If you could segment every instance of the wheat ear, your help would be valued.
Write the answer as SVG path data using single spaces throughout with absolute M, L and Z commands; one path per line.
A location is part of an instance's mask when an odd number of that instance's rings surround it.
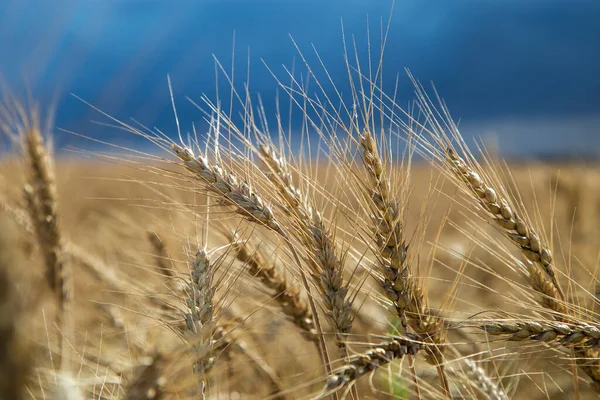
M 370 216 L 373 226 L 374 241 L 377 247 L 377 253 L 384 278 L 382 286 L 389 299 L 394 302 L 402 326 L 406 328 L 408 324 L 406 312 L 417 300 L 413 292 L 411 271 L 407 262 L 408 250 L 404 237 L 399 202 L 391 196 L 391 185 L 385 171 L 383 163 L 379 155 L 376 143 L 369 130 L 365 130 L 359 138 L 363 163 L 366 168 L 369 181 L 370 208 L 372 212 Z
M 508 336 L 506 340 L 515 341 L 529 340 L 547 342 L 557 342 L 563 345 L 577 345 L 580 347 L 598 347 L 600 344 L 600 330 L 597 326 L 582 324 L 570 324 L 546 321 L 542 322 L 530 321 L 508 321 L 504 322 L 487 323 L 478 327 L 491 335 L 499 335 Z
M 342 367 L 337 369 L 333 374 L 329 376 L 325 385 L 320 395 L 315 398 L 322 398 L 332 393 L 351 386 L 361 377 L 392 361 L 401 359 L 407 355 L 415 355 L 422 347 L 421 343 L 413 335 L 407 335 L 405 338 L 395 337 L 390 340 L 377 345 L 373 345 L 371 349 L 364 353 L 351 356 L 350 360 Z
M 208 189 L 222 196 L 222 201 L 228 205 L 236 207 L 236 213 L 244 216 L 248 219 L 258 222 L 278 233 L 283 232 L 281 227 L 274 217 L 270 207 L 264 203 L 261 197 L 256 193 L 252 189 L 247 183 L 233 174 L 216 165 L 210 163 L 207 158 L 201 155 L 195 156 L 190 149 L 173 144 L 172 147 L 176 155 L 183 163 L 188 170 L 194 173 L 206 183 Z
M 402 224 L 401 206 L 391 193 L 391 184 L 386 172 L 383 161 L 380 157 L 374 137 L 369 130 L 365 129 L 359 139 L 363 163 L 366 168 L 369 181 L 368 190 L 370 201 L 372 227 L 377 254 L 378 264 L 384 279 L 380 283 L 387 297 L 393 302 L 398 316 L 404 328 L 410 327 L 425 344 L 426 360 L 438 369 L 441 384 L 446 394 L 450 393 L 443 365 L 443 348 L 439 346 L 446 342 L 443 322 L 440 317 L 431 312 L 423 295 L 421 288 L 417 285 L 408 262 L 408 250 L 404 237 L 404 232 Z
M 335 241 L 325 224 L 320 213 L 313 208 L 299 189 L 294 186 L 287 162 L 283 158 L 278 156 L 272 146 L 261 144 L 259 147 L 263 160 L 271 170 L 267 175 L 273 184 L 277 187 L 287 206 L 289 212 L 297 223 L 300 241 L 306 248 L 310 255 L 309 261 L 312 271 L 312 277 L 320 289 L 329 320 L 336 333 L 336 343 L 341 352 L 341 356 L 346 356 L 345 344 L 346 336 L 352 327 L 351 301 L 347 299 L 348 287 L 343 278 L 343 264 L 337 255 Z
M 59 307 L 63 310 L 70 297 L 70 291 L 67 282 L 67 275 L 65 258 L 61 234 L 59 229 L 57 207 L 56 185 L 53 168 L 50 156 L 45 146 L 43 137 L 37 125 L 31 125 L 23 136 L 25 149 L 29 166 L 29 176 L 28 183 L 25 187 L 25 195 L 29 214 L 43 254 L 46 268 L 46 279 L 51 288 L 58 298 Z
M 474 361 L 469 358 L 465 358 L 464 361 L 468 368 L 467 375 L 470 381 L 474 383 L 481 392 L 483 394 L 490 400 L 508 400 L 508 396 L 504 390 L 490 378 L 483 368 L 482 368 Z
M 32 122 L 28 122 L 22 134 L 24 151 L 28 162 L 28 182 L 24 188 L 24 193 L 28 212 L 41 250 L 44 258 L 46 280 L 57 298 L 59 311 L 56 317 L 56 323 L 61 328 L 60 343 L 60 368 L 63 372 L 67 369 L 68 355 L 68 348 L 65 344 L 72 333 L 68 310 L 72 295 L 69 266 L 66 260 L 62 235 L 59 228 L 56 183 L 54 172 L 54 166 L 50 154 L 38 125 L 35 116 Z
M 273 296 L 285 314 L 292 318 L 295 324 L 302 329 L 306 337 L 310 340 L 314 341 L 318 340 L 312 314 L 300 291 L 288 282 L 284 276 L 278 272 L 276 266 L 266 258 L 259 248 L 249 243 L 249 240 L 243 241 L 239 239 L 233 233 L 232 242 L 232 248 L 235 252 L 237 259 L 247 266 L 250 274 L 261 281 L 263 285 L 274 292 Z
M 527 259 L 540 268 L 544 275 L 530 268 L 530 281 L 534 289 L 543 295 L 542 305 L 561 314 L 567 315 L 568 311 L 564 304 L 564 294 L 557 280 L 552 262 L 552 255 L 550 250 L 543 242 L 533 227 L 509 205 L 509 201 L 497 191 L 459 156 L 454 149 L 449 146 L 446 150 L 446 157 L 454 173 L 461 181 L 465 183 L 485 210 L 504 231 L 513 244 L 519 247 Z
M 195 372 L 203 374 L 211 369 L 215 361 L 213 354 L 215 345 L 213 337 L 216 331 L 216 319 L 214 313 L 213 297 L 215 290 L 213 286 L 213 267 L 205 251 L 200 249 L 196 254 L 191 263 L 190 281 L 188 287 L 187 311 L 184 315 L 187 330 L 190 334 L 196 361 L 194 365 Z

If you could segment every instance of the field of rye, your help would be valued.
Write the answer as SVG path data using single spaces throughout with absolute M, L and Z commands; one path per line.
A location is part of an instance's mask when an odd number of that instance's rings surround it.
M 232 87 L 230 98 L 196 100 L 204 126 L 185 126 L 177 118 L 175 97 L 173 125 L 167 134 L 132 121 L 119 121 L 97 110 L 108 126 L 145 139 L 154 150 L 127 149 L 106 142 L 102 151 L 53 151 L 51 144 L 55 130 L 47 127 L 44 107 L 6 99 L 0 110 L 3 139 L 12 145 L 0 155 L 0 399 L 384 399 L 401 398 L 422 399 L 595 398 L 600 392 L 600 319 L 596 316 L 599 247 L 600 171 L 595 165 L 576 164 L 506 163 L 485 148 L 463 140 L 444 103 L 413 79 L 416 101 L 407 109 L 397 105 L 393 93 L 380 92 L 381 72 L 376 63 L 365 66 L 346 57 L 348 76 L 338 82 L 306 65 L 311 84 L 291 76 L 279 79 L 281 108 L 268 111 L 250 89 Z M 291 134 L 290 114 L 302 115 L 303 131 Z

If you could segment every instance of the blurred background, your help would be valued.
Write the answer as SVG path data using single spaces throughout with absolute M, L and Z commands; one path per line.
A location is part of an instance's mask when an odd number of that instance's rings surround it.
M 198 102 L 202 92 L 213 98 L 217 89 L 227 92 L 228 84 L 221 75 L 216 87 L 214 54 L 229 71 L 235 56 L 235 85 L 242 90 L 250 59 L 250 91 L 261 95 L 268 112 L 274 115 L 277 84 L 263 64 L 262 59 L 279 76 L 286 77 L 282 65 L 300 70 L 302 63 L 290 35 L 315 67 L 316 58 L 312 49 L 313 43 L 334 79 L 346 82 L 347 75 L 343 57 L 342 22 L 347 39 L 354 35 L 364 57 L 369 25 L 374 48 L 379 46 L 381 25 L 391 21 L 384 62 L 384 92 L 393 93 L 398 76 L 398 102 L 403 105 L 415 96 L 404 69 L 408 67 L 421 82 L 433 82 L 467 137 L 494 138 L 505 157 L 576 158 L 597 158 L 600 154 L 600 2 L 593 0 L 453 0 L 410 1 L 366 0 L 198 0 L 194 1 L 108 0 L 52 1 L 38 0 L 3 0 L 0 4 L 0 79 L 3 91 L 55 103 L 57 127 L 128 146 L 137 143 L 132 135 L 91 123 L 100 116 L 70 93 L 75 94 L 110 114 L 125 120 L 131 118 L 172 135 L 176 132 L 166 77 L 171 77 L 183 128 L 189 130 L 192 122 L 202 121 L 202 114 L 184 99 L 186 95 Z M 56 146 L 59 150 L 74 144 L 75 136 L 57 133 Z M 300 129 L 299 112 L 291 130 Z

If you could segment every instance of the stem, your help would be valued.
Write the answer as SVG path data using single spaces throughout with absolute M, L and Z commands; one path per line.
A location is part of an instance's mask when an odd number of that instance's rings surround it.
M 409 362 L 409 367 L 411 372 L 411 376 L 413 381 L 414 394 L 416 399 L 419 400 L 421 399 L 420 389 L 419 385 L 418 378 L 415 367 L 415 360 L 414 356 L 410 355 L 409 356 L 408 358 Z
M 440 382 L 440 384 L 444 393 L 444 398 L 447 399 L 451 399 L 449 386 L 447 378 L 445 373 L 444 366 L 440 364 L 439 363 L 436 367 L 438 374 Z

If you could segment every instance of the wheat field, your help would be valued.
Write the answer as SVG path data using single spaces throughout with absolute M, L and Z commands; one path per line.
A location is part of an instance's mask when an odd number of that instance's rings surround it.
M 0 397 L 8 399 L 139 399 L 464 398 L 592 398 L 600 394 L 600 323 L 594 311 L 597 303 L 600 169 L 593 164 L 546 164 L 539 162 L 505 162 L 491 151 L 464 142 L 446 107 L 414 80 L 416 99 L 410 110 L 403 110 L 377 86 L 379 70 L 364 72 L 358 63 L 349 69 L 347 88 L 352 99 L 327 97 L 328 77 L 318 83 L 317 96 L 306 90 L 303 82 L 279 83 L 291 106 L 304 117 L 302 140 L 292 136 L 280 112 L 275 126 L 269 126 L 268 111 L 248 93 L 230 92 L 242 112 L 237 114 L 219 106 L 228 102 L 202 98 L 199 112 L 205 116 L 207 130 L 181 126 L 175 117 L 172 136 L 134 123 L 118 121 L 96 110 L 108 123 L 153 145 L 155 152 L 106 145 L 106 151 L 78 150 L 70 156 L 52 151 L 52 130 L 45 129 L 37 108 L 7 101 L 2 108 L 2 128 L 12 146 L 2 155 L 0 211 Z

